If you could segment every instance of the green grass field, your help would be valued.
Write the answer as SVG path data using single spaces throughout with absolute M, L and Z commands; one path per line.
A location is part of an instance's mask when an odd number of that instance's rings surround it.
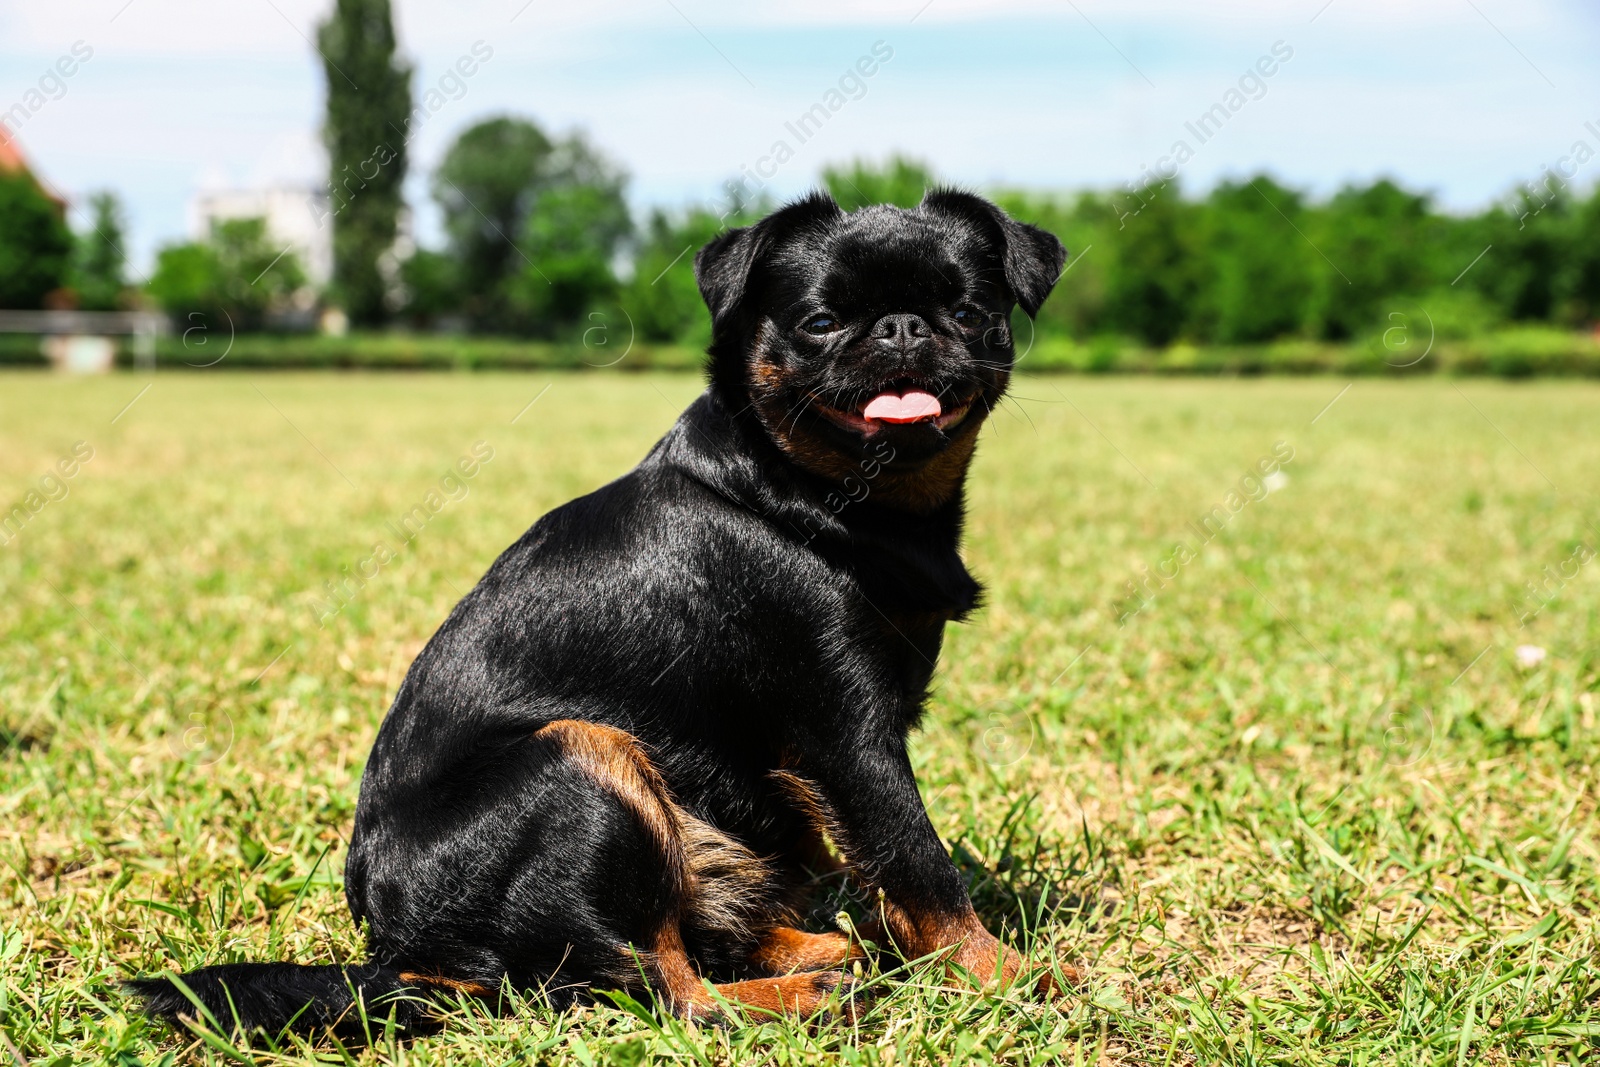
M 1600 654 L 1600 385 L 1358 380 L 1146 380 L 1025 377 L 985 431 L 970 496 L 969 565 L 990 587 L 985 610 L 950 632 L 927 730 L 913 742 L 926 799 L 990 926 L 1030 924 L 1033 953 L 1055 952 L 1086 970 L 1087 982 L 1054 1005 L 940 989 L 937 975 L 890 981 L 858 1022 L 690 1030 L 611 1006 L 558 1014 L 536 1004 L 499 1020 L 467 1004 L 444 1035 L 350 1052 L 286 1044 L 282 1062 L 445 1063 L 1109 1063 L 1128 1064 L 1585 1063 L 1600 1057 L 1600 843 L 1596 823 Z M 700 387 L 687 375 L 418 376 L 187 374 L 71 380 L 15 371 L 0 378 L 0 509 L 20 505 L 79 440 L 94 451 L 0 550 L 0 857 L 0 990 L 6 1058 L 38 1064 L 250 1061 L 143 1021 L 116 988 L 130 974 L 236 959 L 349 960 L 362 952 L 339 886 L 363 758 L 408 661 L 497 553 L 544 511 L 629 469 Z M 494 455 L 408 544 L 391 530 L 481 440 Z M 1273 492 L 1228 498 L 1277 447 L 1294 450 Z M 364 570 L 366 584 L 334 602 L 324 584 Z M 1222 529 L 1203 547 L 1193 525 L 1217 507 Z M 1517 645 L 1546 649 L 1542 663 L 1518 665 Z

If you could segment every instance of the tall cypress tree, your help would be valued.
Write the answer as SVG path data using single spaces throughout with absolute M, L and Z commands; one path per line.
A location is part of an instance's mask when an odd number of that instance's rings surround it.
M 395 58 L 396 45 L 389 0 L 336 0 L 334 11 L 317 33 L 327 84 L 327 111 L 324 134 L 330 160 L 330 211 L 333 227 L 334 285 L 352 322 L 363 325 L 381 324 L 389 313 L 385 303 L 386 282 L 378 260 L 394 243 L 407 160 L 406 131 L 411 104 L 411 68 Z
M 80 235 L 77 246 L 76 286 L 81 306 L 87 310 L 117 310 L 127 286 L 123 248 L 125 243 L 123 210 L 116 194 L 104 190 L 88 198 L 93 218 L 89 230 Z

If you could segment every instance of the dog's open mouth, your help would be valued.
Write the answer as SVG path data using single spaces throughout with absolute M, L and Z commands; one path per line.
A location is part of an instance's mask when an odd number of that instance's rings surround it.
M 945 405 L 938 396 L 919 387 L 906 385 L 892 385 L 863 400 L 853 412 L 818 402 L 816 406 L 831 421 L 849 430 L 869 434 L 880 431 L 885 427 L 923 424 L 932 426 L 942 431 L 952 429 L 966 418 L 972 403 L 971 397 Z

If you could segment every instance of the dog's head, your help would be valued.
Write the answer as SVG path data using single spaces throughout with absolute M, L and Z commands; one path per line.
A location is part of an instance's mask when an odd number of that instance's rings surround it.
M 882 469 L 891 474 L 877 485 L 885 499 L 920 511 L 939 506 L 959 487 L 980 424 L 1003 395 L 1012 368 L 1014 349 L 1009 319 L 1014 305 L 1034 316 L 1060 274 L 1066 253 L 1054 235 L 1012 220 L 996 206 L 974 194 L 934 190 L 913 210 L 878 205 L 848 213 L 819 192 L 776 211 L 752 226 L 727 232 L 706 245 L 694 260 L 700 288 L 712 315 L 712 382 L 734 410 L 751 407 L 769 436 L 792 461 L 825 478 L 871 480 Z

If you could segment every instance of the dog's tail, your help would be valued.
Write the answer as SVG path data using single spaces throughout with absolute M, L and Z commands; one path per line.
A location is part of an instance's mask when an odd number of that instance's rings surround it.
M 337 1032 L 360 1033 L 369 1025 L 381 1030 L 391 1016 L 398 1027 L 409 1030 L 425 1022 L 430 1015 L 424 989 L 414 985 L 398 969 L 375 962 L 348 965 L 301 965 L 289 963 L 232 963 L 201 968 L 178 976 L 137 979 L 127 982 L 127 988 L 142 999 L 146 1013 L 174 1024 L 195 1020 L 228 1031 L 238 1028 L 250 1034 L 261 1030 L 272 1036 L 286 1030 L 307 1032 L 331 1029 Z

